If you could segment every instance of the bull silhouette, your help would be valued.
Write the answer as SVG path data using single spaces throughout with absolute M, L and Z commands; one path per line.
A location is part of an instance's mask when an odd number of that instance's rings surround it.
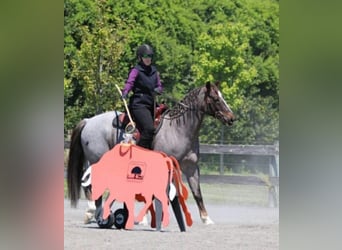
M 103 219 L 109 216 L 111 203 L 115 200 L 125 203 L 128 211 L 128 216 L 125 228 L 132 229 L 134 225 L 134 221 L 141 221 L 149 208 L 152 204 L 153 197 L 159 200 L 162 206 L 162 224 L 165 228 L 169 223 L 169 212 L 168 208 L 169 200 L 167 193 L 170 184 L 173 178 L 178 176 L 176 188 L 181 197 L 180 202 L 186 217 L 187 224 L 190 226 L 193 222 L 184 202 L 184 198 L 187 199 L 187 191 L 184 185 L 183 188 L 179 179 L 180 171 L 178 163 L 174 158 L 167 157 L 164 153 L 148 150 L 132 144 L 117 144 L 113 149 L 105 153 L 97 163 L 91 166 L 92 200 L 98 199 L 108 189 L 109 195 L 104 204 L 103 213 Z M 137 195 L 143 196 L 145 200 L 145 204 L 135 219 L 134 216 L 134 204 Z M 176 163 L 176 169 L 173 168 Z

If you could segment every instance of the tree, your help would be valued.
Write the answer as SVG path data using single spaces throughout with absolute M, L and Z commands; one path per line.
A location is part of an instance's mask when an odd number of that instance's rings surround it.
M 195 54 L 195 62 L 192 66 L 193 74 L 197 85 L 202 82 L 218 80 L 222 82 L 222 92 L 238 118 L 232 129 L 222 128 L 216 121 L 205 120 L 204 128 L 205 132 L 201 134 L 201 141 L 219 142 L 223 130 L 225 143 L 271 143 L 279 138 L 279 78 L 278 67 L 279 63 L 278 50 L 279 45 L 277 24 L 278 16 L 278 10 L 277 5 L 269 1 L 234 1 L 230 3 L 221 3 L 213 0 L 206 4 L 202 4 L 197 10 L 203 20 L 209 24 L 208 30 L 200 35 Z
M 117 83 L 122 87 L 129 71 L 136 63 L 135 49 L 143 43 L 149 43 L 155 50 L 154 60 L 159 70 L 165 90 L 163 96 L 169 105 L 175 100 L 179 100 L 189 91 L 207 81 L 221 81 L 221 91 L 239 120 L 230 128 L 223 127 L 213 119 L 205 119 L 202 129 L 201 140 L 215 142 L 221 140 L 221 134 L 225 143 L 271 143 L 278 139 L 279 103 L 279 2 L 271 0 L 233 0 L 229 1 L 209 0 L 173 0 L 169 1 L 147 0 L 142 1 L 136 0 L 129 1 L 117 0 L 65 0 L 64 7 L 65 24 L 64 29 L 64 94 L 65 130 L 73 128 L 80 119 L 105 111 L 123 108 L 113 84 Z
M 94 5 L 85 0 L 82 4 L 70 1 L 69 4 L 73 3 L 75 8 L 81 9 L 85 6 L 89 7 L 89 13 L 83 21 L 79 16 L 80 12 L 76 12 L 70 15 L 68 20 L 73 19 L 79 21 L 71 24 L 76 25 L 71 33 L 69 29 L 71 25 L 65 28 L 67 35 L 66 40 L 72 45 L 65 47 L 67 65 L 66 76 L 64 83 L 65 99 L 65 113 L 67 120 L 73 121 L 66 123 L 68 129 L 72 128 L 77 120 L 119 107 L 118 96 L 114 83 L 123 82 L 122 71 L 126 64 L 121 62 L 121 57 L 125 49 L 125 44 L 127 40 L 128 26 L 123 22 L 112 15 L 110 10 L 104 1 L 96 1 Z

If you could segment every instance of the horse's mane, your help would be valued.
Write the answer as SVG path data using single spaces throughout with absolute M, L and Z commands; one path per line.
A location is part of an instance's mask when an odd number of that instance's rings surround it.
M 164 116 L 167 114 L 170 118 L 171 119 L 178 118 L 183 115 L 186 111 L 195 109 L 193 107 L 198 104 L 199 100 L 198 97 L 202 89 L 202 87 L 199 87 L 192 90 L 180 101 L 176 103 L 173 107 L 166 111 L 163 115 Z

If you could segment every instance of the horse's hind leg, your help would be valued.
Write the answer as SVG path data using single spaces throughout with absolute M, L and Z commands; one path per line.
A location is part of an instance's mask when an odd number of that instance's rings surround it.
M 84 220 L 84 224 L 88 224 L 92 222 L 95 222 L 95 213 L 96 209 L 95 202 L 93 201 L 88 200 L 88 208 L 86 210 Z
M 196 162 L 190 158 L 192 157 L 185 159 L 181 162 L 181 168 L 186 177 L 194 198 L 198 207 L 201 219 L 204 224 L 214 224 L 214 222 L 209 217 L 203 201 L 203 199 L 200 186 L 200 172 L 199 167 Z M 197 160 L 197 155 L 196 158 Z
M 92 223 L 90 222 L 95 222 L 95 214 L 96 208 L 95 203 L 91 198 L 91 185 L 87 186 L 84 186 L 82 187 L 86 198 L 87 200 L 87 207 L 84 218 L 84 223 L 87 224 Z M 84 164 L 84 169 L 88 169 L 90 166 L 89 162 L 87 160 Z M 88 178 L 90 178 L 89 176 Z
M 88 127 L 83 131 L 82 138 L 82 144 L 83 150 L 87 160 L 84 164 L 84 169 L 86 169 L 92 164 L 96 163 L 100 159 L 102 155 L 110 149 L 108 143 L 105 139 L 106 138 L 98 137 L 93 138 L 90 133 Z M 98 217 L 102 212 L 102 195 L 96 201 L 91 201 L 91 186 L 84 188 L 85 195 L 88 200 L 88 206 L 85 212 L 84 221 L 85 224 L 102 220 Z

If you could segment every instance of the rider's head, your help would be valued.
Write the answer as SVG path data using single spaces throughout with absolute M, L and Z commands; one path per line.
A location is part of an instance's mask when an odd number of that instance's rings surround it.
M 144 45 L 139 46 L 136 52 L 139 62 L 143 62 L 146 65 L 150 65 L 152 61 L 152 58 L 154 54 L 153 50 L 151 46 L 146 44 L 142 44 Z

